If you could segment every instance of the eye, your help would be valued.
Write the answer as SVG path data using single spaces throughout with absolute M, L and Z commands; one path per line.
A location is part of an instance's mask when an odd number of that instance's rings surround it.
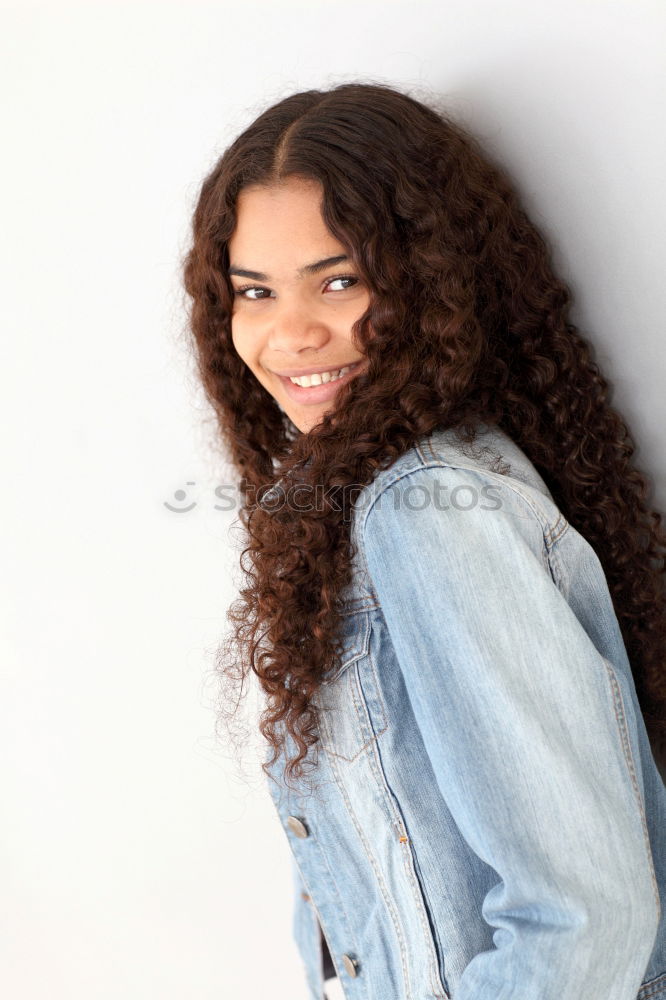
M 271 290 L 262 286 L 256 286 L 248 284 L 234 288 L 234 296 L 252 301 L 257 301 L 271 297 Z M 330 278 L 325 281 L 323 286 L 326 291 L 343 291 L 359 283 L 359 278 L 349 275 L 342 275 Z M 346 283 L 343 288 L 330 288 L 335 282 L 341 282 Z
M 268 297 L 270 294 L 270 290 L 260 286 L 245 285 L 234 289 L 234 295 L 238 297 L 245 298 L 252 300 L 262 299 Z M 246 295 L 245 292 L 265 292 L 269 295 Z
M 356 276 L 337 276 L 330 279 L 326 282 L 326 289 L 328 290 L 333 283 L 338 282 L 351 282 L 352 285 L 347 285 L 342 289 L 332 289 L 335 290 L 346 290 L 346 288 L 353 287 L 354 284 L 357 284 L 359 280 Z

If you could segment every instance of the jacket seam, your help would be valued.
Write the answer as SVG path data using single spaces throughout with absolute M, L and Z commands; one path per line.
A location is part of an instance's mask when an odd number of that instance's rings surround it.
M 454 465 L 440 460 L 427 466 L 421 466 L 403 471 L 382 487 L 367 508 L 362 522 L 358 530 L 364 536 L 367 519 L 376 502 L 386 490 L 399 481 L 416 472 L 431 468 L 464 468 L 503 484 L 513 492 L 529 509 L 532 513 L 539 526 L 542 540 L 541 561 L 545 569 L 552 573 L 549 556 L 551 547 L 565 532 L 571 526 L 558 509 L 558 516 L 552 526 L 545 512 L 540 510 L 530 497 L 514 485 L 514 481 L 501 474 L 471 466 Z M 381 603 L 377 597 L 377 606 L 381 609 Z
M 358 950 L 355 946 L 347 917 L 338 888 L 328 861 L 327 853 L 322 847 L 317 837 L 314 838 L 319 853 L 325 864 L 329 877 L 329 883 L 332 887 L 347 934 L 355 953 L 358 954 Z M 296 857 L 296 863 L 301 873 L 301 877 L 310 897 L 309 901 L 316 913 L 320 928 L 324 931 L 324 924 L 320 911 L 315 902 L 314 895 Z M 320 963 L 320 980 L 322 984 L 322 991 L 326 988 L 323 976 L 323 950 L 319 939 L 317 950 Z M 329 951 L 337 974 L 341 981 L 340 970 L 336 957 L 329 947 Z
M 416 874 L 411 837 L 408 838 L 401 851 L 403 865 L 408 883 L 411 887 L 422 930 L 429 954 L 430 986 L 433 997 L 450 1000 L 450 995 L 442 981 L 438 968 L 437 949 L 425 912 L 425 892 Z M 375 775 L 375 779 L 383 791 L 383 795 L 394 821 L 401 833 L 407 836 L 407 832 L 397 798 L 391 789 L 385 774 L 381 758 L 381 751 L 379 745 L 374 745 L 370 761 L 370 766 Z M 405 857 L 405 850 L 410 857 Z
M 311 890 L 296 856 L 292 851 L 293 856 L 301 877 L 301 881 L 308 891 L 308 898 L 307 903 L 311 905 L 313 910 L 315 918 L 319 925 L 317 929 L 318 942 L 316 948 L 318 959 L 318 968 L 317 977 L 319 994 L 322 999 L 324 997 L 325 983 L 323 975 L 323 951 L 321 943 L 321 938 L 322 926 L 320 914 L 312 896 Z
M 398 920 L 396 908 L 388 888 L 384 883 L 384 879 L 373 853 L 371 850 L 353 809 L 339 772 L 339 764 L 331 759 L 330 763 L 338 788 L 360 840 L 364 847 L 366 856 L 374 873 L 382 896 L 394 927 L 398 944 L 404 981 L 407 993 L 406 1000 L 413 1000 L 413 993 L 406 963 L 406 944 L 403 933 Z
M 326 735 L 329 745 L 322 740 L 323 748 L 327 753 L 350 763 L 354 761 L 384 733 L 388 728 L 388 718 L 385 705 L 382 697 L 378 678 L 371 658 L 366 651 L 361 658 L 369 657 L 383 723 L 382 729 L 375 731 L 363 694 L 360 678 L 357 673 L 355 678 L 351 678 L 350 683 L 352 690 L 351 695 L 359 724 L 362 729 L 366 727 L 369 734 L 368 738 L 352 757 L 348 757 L 331 749 L 334 740 L 326 716 L 326 710 L 322 712 L 321 727 L 326 730 Z M 339 677 L 348 672 L 357 660 L 349 663 L 337 676 Z M 366 717 L 368 726 L 362 716 L 363 712 Z
M 423 441 L 417 441 L 414 446 L 415 450 L 424 464 L 427 464 L 430 459 L 425 453 L 426 447 L 430 453 L 430 456 L 434 459 L 438 458 L 437 454 L 434 450 L 432 445 L 431 434 Z
M 352 700 L 362 726 L 369 722 L 369 731 L 373 734 L 350 759 L 332 750 L 324 744 L 324 748 L 328 754 L 349 762 L 357 759 L 362 753 L 367 751 L 369 768 L 379 789 L 383 792 L 381 797 L 393 825 L 397 825 L 405 832 L 399 811 L 389 790 L 381 763 L 378 737 L 388 729 L 388 717 L 378 678 L 374 657 L 369 652 L 369 643 L 364 641 L 365 656 L 368 660 L 380 713 L 382 725 L 380 729 L 375 728 L 367 703 L 367 699 L 358 667 L 352 690 Z M 429 955 L 428 959 L 430 986 L 433 997 L 448 1000 L 449 996 L 439 973 L 437 961 L 437 951 L 426 916 L 423 892 L 414 869 L 414 861 L 410 849 L 409 860 L 399 848 L 406 879 L 415 903 L 423 936 Z M 355 826 L 360 831 L 351 802 L 348 797 L 338 770 L 339 764 L 331 762 L 333 772 Z M 401 947 L 401 959 L 408 995 L 412 995 L 411 982 Z M 381 886 L 380 870 L 370 849 L 366 845 L 366 853 Z M 404 940 L 402 928 L 398 931 L 398 911 L 396 906 L 396 917 L 394 923 L 398 940 Z
M 478 466 L 446 461 L 440 458 L 435 461 L 400 470 L 380 487 L 365 510 L 359 529 L 362 534 L 369 515 L 379 498 L 391 487 L 401 480 L 417 472 L 435 468 L 447 468 L 462 469 L 476 473 L 482 477 L 489 478 L 494 482 L 503 484 L 510 489 L 529 507 L 540 525 L 547 549 L 558 540 L 570 526 L 559 509 L 557 518 L 552 525 L 544 509 L 543 511 L 533 498 L 524 492 L 519 481 L 510 476 L 504 475 Z
M 563 514 L 560 512 L 559 516 L 554 525 L 550 530 L 544 532 L 544 540 L 545 538 L 547 548 L 550 549 L 562 536 L 570 526 L 569 522 L 565 519 Z
M 666 973 L 660 975 L 655 979 L 644 983 L 638 993 L 638 1000 L 649 1000 L 649 998 L 655 995 L 657 991 L 661 992 L 662 988 L 666 988 Z
M 352 598 L 348 606 L 344 606 L 341 613 L 346 616 L 356 614 L 365 611 L 372 610 L 380 606 L 378 600 L 370 595 L 367 595 L 361 598 Z M 354 602 L 362 600 L 366 603 L 361 604 L 357 604 Z
M 597 650 L 603 662 L 606 672 L 612 697 L 617 729 L 620 739 L 623 753 L 639 811 L 650 872 L 652 885 L 657 905 L 657 925 L 661 918 L 661 903 L 647 824 L 647 820 L 639 787 L 637 775 L 626 723 L 626 714 L 621 692 L 614 669 L 611 663 Z M 549 562 L 554 582 L 558 589 L 562 592 L 562 573 L 555 568 L 559 565 L 559 551 L 555 548 L 550 554 Z M 556 538 L 562 537 L 562 531 Z
M 321 686 L 327 688 L 337 680 L 353 663 L 367 655 L 369 646 L 369 641 L 371 629 L 369 616 L 366 609 L 363 609 L 365 621 L 362 635 L 358 650 L 352 653 L 347 658 L 344 649 L 341 656 L 339 668 L 334 672 L 326 676 L 322 679 Z M 361 613 L 359 608 L 357 613 Z
M 618 729 L 626 762 L 640 815 L 652 884 L 657 906 L 657 926 L 661 918 L 661 904 L 653 861 L 652 852 L 646 818 L 641 797 L 632 753 L 626 726 L 626 718 L 622 696 L 615 674 L 606 658 L 602 657 L 605 666 L 613 696 L 613 702 Z

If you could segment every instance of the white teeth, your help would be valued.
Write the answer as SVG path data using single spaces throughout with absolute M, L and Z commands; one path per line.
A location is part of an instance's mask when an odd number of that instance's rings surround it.
M 312 374 L 299 377 L 290 377 L 290 381 L 302 387 L 308 387 L 327 383 L 327 382 L 336 380 L 348 372 L 352 368 L 351 364 L 336 371 L 325 372 Z

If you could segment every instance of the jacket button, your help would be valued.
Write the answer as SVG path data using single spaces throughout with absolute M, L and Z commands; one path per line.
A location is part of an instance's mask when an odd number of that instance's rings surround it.
M 300 838 L 306 838 L 310 835 L 307 826 L 301 820 L 294 816 L 289 816 L 287 819 L 287 824 L 292 833 L 293 833 Z
M 345 953 L 342 957 L 342 961 L 346 971 L 350 977 L 355 978 L 357 977 L 359 968 L 359 962 L 351 956 Z

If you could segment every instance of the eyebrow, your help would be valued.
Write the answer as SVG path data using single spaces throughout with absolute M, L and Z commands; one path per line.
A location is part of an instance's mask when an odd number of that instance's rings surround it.
M 345 254 L 326 258 L 304 266 L 297 270 L 298 277 L 301 278 L 307 275 L 319 273 L 329 267 L 350 260 L 348 255 Z M 236 267 L 229 267 L 228 274 L 260 281 L 269 280 L 269 276 L 264 273 Z

